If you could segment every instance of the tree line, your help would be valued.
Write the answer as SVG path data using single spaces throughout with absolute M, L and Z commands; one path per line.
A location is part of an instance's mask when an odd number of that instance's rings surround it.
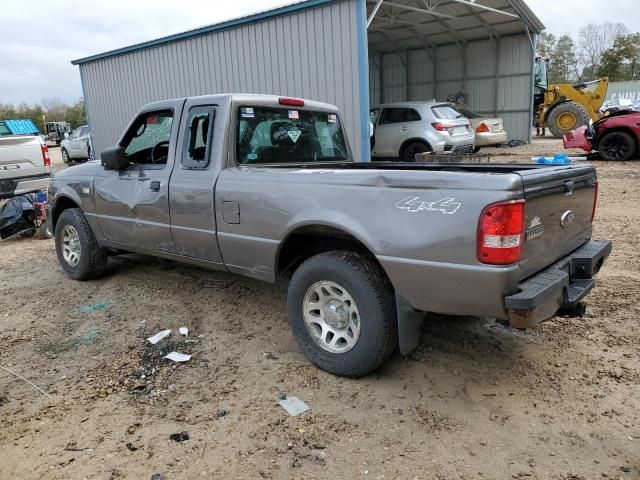
M 539 38 L 537 51 L 539 56 L 549 59 L 549 81 L 553 83 L 568 83 L 589 81 L 602 77 L 609 77 L 610 81 L 628 81 L 640 79 L 640 33 L 630 33 L 624 24 L 607 22 L 600 24 L 587 24 L 581 28 L 576 39 L 567 34 L 557 36 L 551 33 L 544 32 Z
M 11 104 L 4 104 L 0 103 L 0 120 L 9 119 L 29 119 L 33 121 L 42 133 L 46 133 L 44 122 L 50 122 L 65 121 L 70 123 L 72 128 L 76 128 L 87 123 L 84 101 L 81 99 L 70 105 L 57 98 L 52 99 L 44 99 L 39 103 L 31 105 L 24 103 L 15 106 Z

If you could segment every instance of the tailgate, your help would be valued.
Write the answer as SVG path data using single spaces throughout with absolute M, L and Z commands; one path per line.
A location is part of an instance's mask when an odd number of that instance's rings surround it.
M 49 174 L 49 168 L 45 166 L 39 137 L 35 136 L 8 136 L 6 137 L 0 137 L 0 180 L 5 180 Z
M 543 168 L 517 172 L 523 180 L 525 202 L 525 235 L 520 264 L 525 277 L 537 272 L 576 249 L 591 238 L 591 225 L 597 181 L 595 170 L 591 165 L 568 165 Z

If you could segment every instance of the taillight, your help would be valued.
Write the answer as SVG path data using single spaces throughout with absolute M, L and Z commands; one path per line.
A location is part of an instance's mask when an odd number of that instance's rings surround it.
M 594 191 L 593 207 L 592 209 L 591 222 L 595 221 L 594 220 L 597 206 L 599 191 L 599 184 L 596 180 Z
M 491 131 L 485 123 L 480 123 L 476 128 L 476 133 L 487 133 Z
M 435 129 L 439 131 L 444 131 L 449 129 L 450 127 L 440 122 L 435 122 L 437 123 L 432 123 L 432 125 Z
M 49 154 L 48 147 L 45 145 L 41 145 L 42 156 L 44 162 L 44 166 L 49 167 L 51 166 L 51 160 Z
M 501 265 L 511 264 L 519 261 L 521 255 L 524 227 L 524 200 L 516 200 L 489 205 L 483 211 L 479 221 L 477 250 L 478 260 L 483 263 Z
M 304 100 L 294 98 L 286 97 L 280 97 L 279 100 L 279 104 L 281 105 L 294 106 L 303 107 L 305 104 Z

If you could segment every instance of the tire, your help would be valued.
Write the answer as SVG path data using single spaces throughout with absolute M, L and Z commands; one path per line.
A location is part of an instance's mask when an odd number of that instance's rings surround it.
M 474 147 L 472 152 L 475 153 L 476 153 L 480 152 L 481 148 L 482 147 L 475 146 L 477 147 Z
M 67 165 L 71 165 L 72 163 L 72 161 L 66 149 L 62 147 L 61 152 L 63 162 Z
M 567 132 L 588 124 L 590 118 L 585 108 L 574 102 L 564 102 L 554 107 L 549 114 L 547 120 L 547 126 L 555 138 L 561 138 Z
M 418 153 L 430 152 L 430 148 L 424 142 L 416 141 L 412 141 L 405 146 L 402 150 L 401 156 L 401 160 L 405 162 L 415 162 L 416 160 L 415 155 Z
M 81 281 L 98 278 L 103 274 L 107 261 L 107 253 L 105 249 L 100 247 L 84 215 L 80 209 L 74 208 L 63 211 L 57 222 L 55 230 L 55 241 L 57 257 L 62 268 L 72 279 Z M 77 236 L 77 240 L 73 239 L 74 231 Z M 75 251 L 76 257 L 71 256 Z
M 299 346 L 308 359 L 320 368 L 335 375 L 354 377 L 367 375 L 381 365 L 398 346 L 397 320 L 394 297 L 391 286 L 379 266 L 372 261 L 355 253 L 347 251 L 334 251 L 313 256 L 304 262 L 294 273 L 289 285 L 287 302 L 289 323 Z M 341 317 L 339 313 L 329 317 L 331 308 L 340 313 L 340 305 L 347 313 Z M 335 323 L 328 325 L 331 320 L 349 322 L 345 328 Z M 316 294 L 323 287 L 329 295 L 322 297 Z M 316 310 L 312 310 L 315 305 L 321 307 Z M 342 295 L 335 292 L 336 287 Z
M 613 131 L 602 136 L 598 143 L 598 151 L 602 160 L 615 161 L 625 161 L 630 159 L 633 157 L 637 150 L 636 142 L 632 136 L 626 132 L 620 131 Z

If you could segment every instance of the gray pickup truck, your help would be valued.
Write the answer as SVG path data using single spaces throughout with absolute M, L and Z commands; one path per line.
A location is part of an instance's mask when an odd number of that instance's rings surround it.
M 48 149 L 41 135 L 0 135 L 0 199 L 9 198 L 26 193 L 35 192 L 46 188 L 51 174 L 51 162 Z
M 592 165 L 559 166 L 487 164 L 366 163 L 353 161 L 337 107 L 307 100 L 258 95 L 218 95 L 170 100 L 147 105 L 138 112 L 115 147 L 102 152 L 101 160 L 75 166 L 56 174 L 49 184 L 50 207 L 60 265 L 72 279 L 83 280 L 101 276 L 109 255 L 137 252 L 235 273 L 268 282 L 289 279 L 287 304 L 290 326 L 303 352 L 319 367 L 338 375 L 363 376 L 378 367 L 397 347 L 406 354 L 418 345 L 422 312 L 493 317 L 509 321 L 513 327 L 531 327 L 559 312 L 576 316 L 584 313 L 582 300 L 595 284 L 593 279 L 611 250 L 611 242 L 590 240 L 597 195 L 597 177 Z

